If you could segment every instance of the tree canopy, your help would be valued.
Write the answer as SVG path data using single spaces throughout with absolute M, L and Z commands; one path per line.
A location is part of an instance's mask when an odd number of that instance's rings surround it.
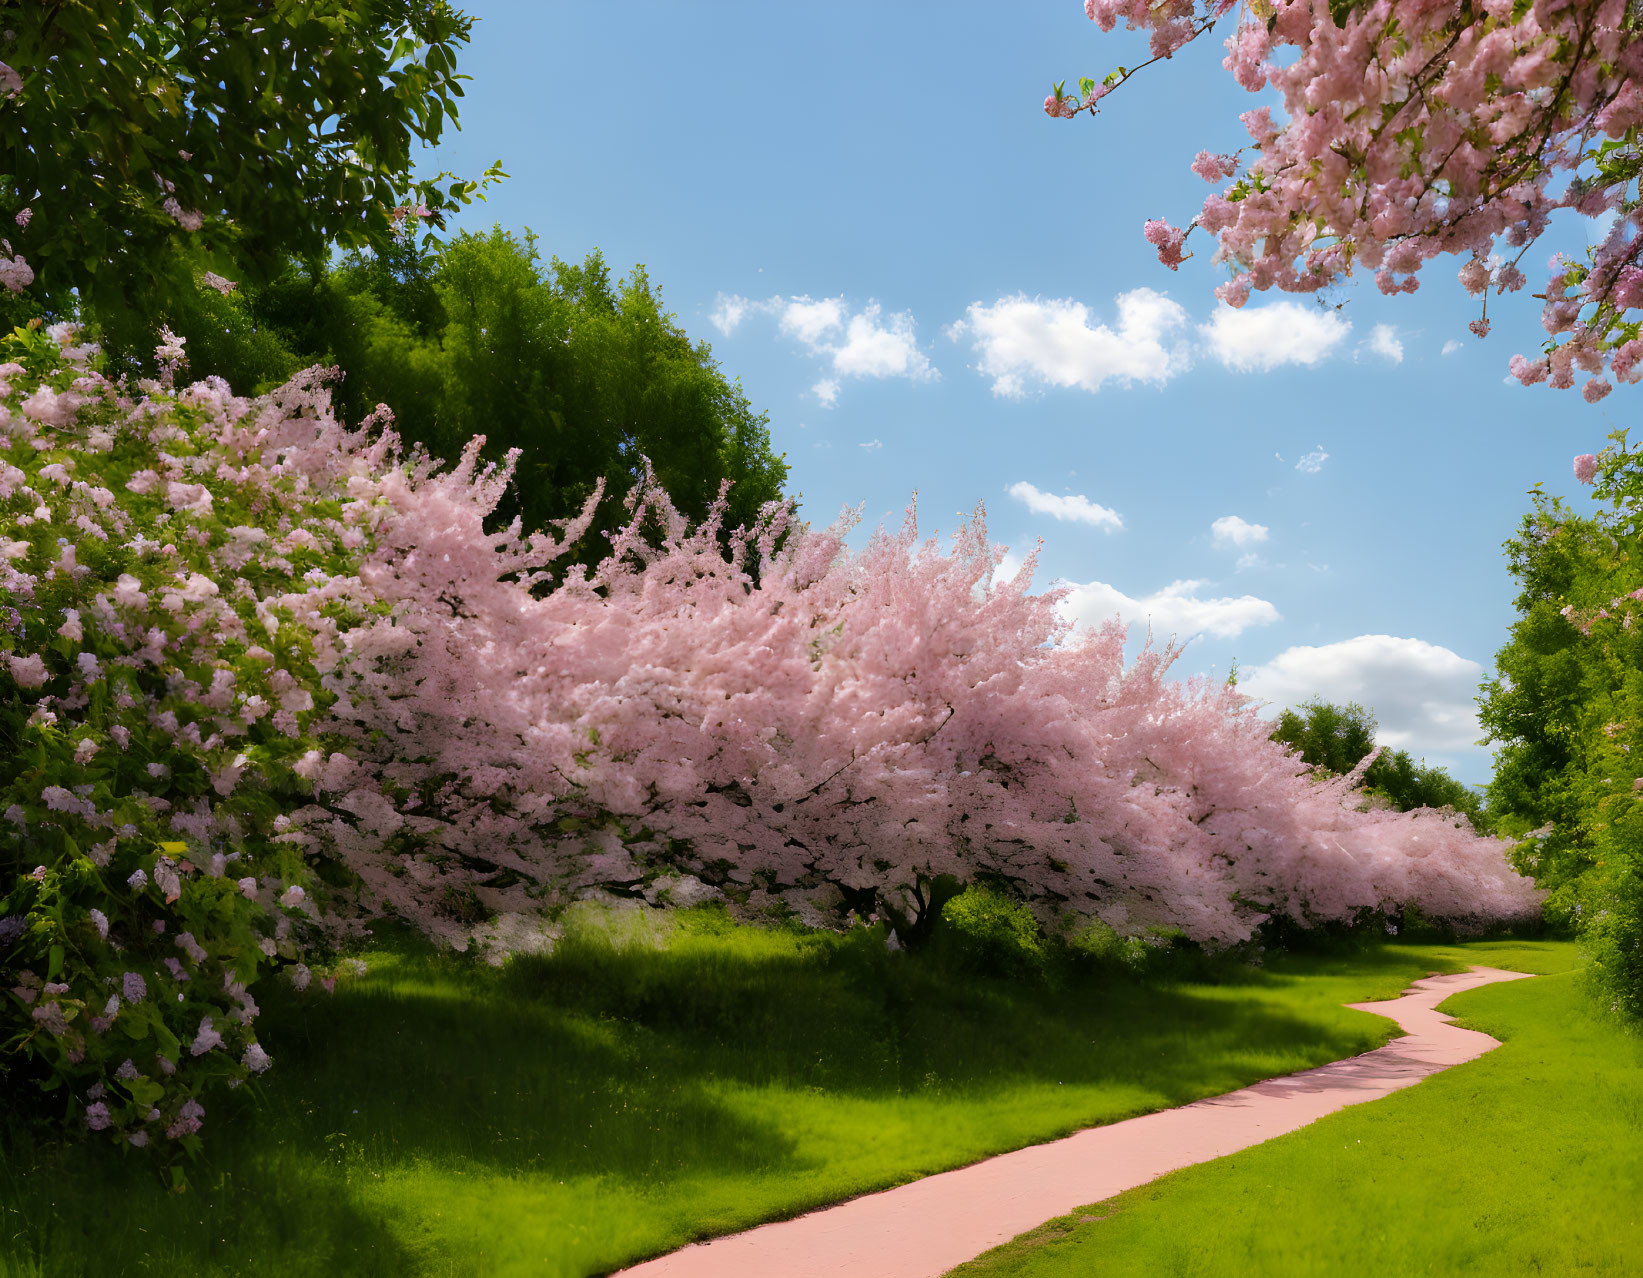
M 706 342 L 691 342 L 641 265 L 616 281 L 597 249 L 578 265 L 539 257 L 536 239 L 495 228 L 488 235 L 462 234 L 440 247 L 401 237 L 382 253 L 354 253 L 333 266 L 292 262 L 268 284 L 227 295 L 197 289 L 168 316 L 174 330 L 188 337 L 192 374 L 218 373 L 239 389 L 276 383 L 309 363 L 337 364 L 347 372 L 337 395 L 340 412 L 358 422 L 381 401 L 394 410 L 398 432 L 444 458 L 454 458 L 473 434 L 486 436 L 485 454 L 498 461 L 511 447 L 523 450 L 513 487 L 498 511 L 503 519 L 518 515 L 529 529 L 575 515 L 601 478 L 608 496 L 591 529 L 583 561 L 597 560 L 622 513 L 622 499 L 643 476 L 645 460 L 680 511 L 693 520 L 705 519 L 724 480 L 731 480 L 725 528 L 752 525 L 764 504 L 781 498 L 788 466 L 771 448 L 767 415 L 755 412 L 738 382 L 725 377 Z
M 411 178 L 413 143 L 433 145 L 456 118 L 461 86 L 454 56 L 469 39 L 472 19 L 443 0 L 220 0 L 159 3 L 155 0 L 8 0 L 0 5 L 0 210 L 14 251 L 25 258 L 39 296 L 59 315 L 88 302 L 111 335 L 135 341 L 153 299 L 193 287 L 191 275 L 202 262 L 232 275 L 260 277 L 293 253 L 319 257 L 332 246 L 384 245 L 399 220 L 422 213 L 435 225 L 479 190 L 475 181 Z
M 1151 65 L 1226 24 L 1224 66 L 1251 95 L 1273 90 L 1275 100 L 1240 115 L 1251 142 L 1230 155 L 1199 151 L 1190 170 L 1219 188 L 1184 229 L 1154 218 L 1143 229 L 1165 266 L 1178 268 L 1195 227 L 1215 237 L 1215 260 L 1232 271 L 1217 296 L 1239 308 L 1254 289 L 1314 293 L 1364 270 L 1386 294 L 1415 292 L 1423 267 L 1448 254 L 1461 258 L 1458 280 L 1482 304 L 1470 330 L 1480 338 L 1489 334 L 1488 296 L 1518 291 L 1528 282 L 1521 261 L 1561 209 L 1599 220 L 1584 262 L 1554 255 L 1542 297 L 1546 344 L 1536 356 L 1513 355 L 1508 367 L 1521 382 L 1569 389 L 1584 373 L 1583 396 L 1594 403 L 1621 383 L 1643 379 L 1643 153 L 1638 149 L 1643 110 L 1643 18 L 1628 0 L 1470 0 L 1441 4 L 1391 3 L 1387 0 L 1250 0 L 1086 0 L 1084 12 L 1106 32 L 1119 22 L 1151 32 Z M 1118 67 L 1100 81 L 1085 76 L 1071 95 L 1058 83 L 1043 108 L 1055 119 L 1098 110 L 1104 98 L 1140 68 Z
M 1490 810 L 1498 813 L 1502 831 L 1520 839 L 1513 862 L 1551 891 L 1546 908 L 1552 917 L 1576 925 L 1587 946 L 1596 975 L 1616 1006 L 1643 1019 L 1643 760 L 1643 626 L 1643 460 L 1618 431 L 1614 448 L 1576 460 L 1577 476 L 1597 483 L 1595 495 L 1609 506 L 1582 514 L 1536 488 L 1533 509 L 1506 547 L 1519 586 L 1518 615 L 1481 702 L 1480 719 L 1497 748 L 1497 771 L 1489 789 Z
M 1281 714 L 1271 737 L 1295 750 L 1305 762 L 1333 776 L 1350 774 L 1375 748 L 1376 721 L 1371 711 L 1356 703 L 1340 706 L 1315 698 Z M 1463 814 L 1480 833 L 1489 829 L 1479 794 L 1441 768 L 1416 761 L 1406 750 L 1384 750 L 1365 771 L 1361 782 L 1367 791 L 1383 798 L 1399 811 L 1449 807 Z

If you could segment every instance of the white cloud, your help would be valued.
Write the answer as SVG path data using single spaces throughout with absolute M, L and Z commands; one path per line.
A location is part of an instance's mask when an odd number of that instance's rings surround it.
M 1267 567 L 1266 563 L 1258 553 L 1253 551 L 1240 556 L 1236 563 L 1236 571 L 1240 572 L 1261 567 Z
M 1082 494 L 1060 496 L 1043 492 L 1028 482 L 1020 481 L 1005 489 L 1010 495 L 1025 503 L 1032 513 L 1048 515 L 1060 521 L 1079 522 L 1115 531 L 1123 527 L 1123 519 L 1116 511 L 1093 502 Z
M 1117 328 L 1093 321 L 1088 307 L 1072 299 L 1028 299 L 1024 294 L 1003 298 L 988 306 L 978 301 L 968 306 L 965 318 L 944 330 L 953 341 L 968 335 L 978 357 L 977 370 L 993 380 L 992 392 L 1003 397 L 1021 395 L 1029 383 L 1097 391 L 1107 380 L 1163 382 L 1187 368 L 1190 359 L 1184 347 L 1166 348 L 1165 339 L 1187 322 L 1186 310 L 1166 296 L 1145 287 L 1117 296 Z
M 1382 323 L 1374 326 L 1366 343 L 1367 349 L 1372 353 L 1380 356 L 1395 364 L 1401 364 L 1404 353 L 1404 348 L 1392 325 Z
M 914 380 L 934 380 L 938 374 L 925 355 L 918 348 L 913 317 L 906 312 L 889 315 L 884 322 L 880 322 L 881 307 L 875 302 L 870 302 L 863 311 L 849 318 L 843 344 L 831 349 L 834 371 L 841 375 L 878 378 L 905 377 Z
M 750 303 L 748 299 L 736 294 L 728 295 L 721 293 L 716 298 L 717 305 L 709 318 L 716 328 L 727 337 L 733 333 L 754 303 Z
M 1330 455 L 1320 444 L 1312 451 L 1300 458 L 1295 465 L 1294 469 L 1301 472 L 1310 474 L 1317 473 L 1322 469 Z
M 1195 580 L 1179 580 L 1143 598 L 1130 597 L 1109 584 L 1098 582 L 1073 585 L 1061 608 L 1068 619 L 1087 628 L 1117 615 L 1128 623 L 1148 624 L 1156 637 L 1175 636 L 1184 640 L 1203 632 L 1222 638 L 1233 638 L 1251 626 L 1266 625 L 1282 619 L 1272 603 L 1251 595 L 1203 598 L 1198 591 L 1208 583 Z
M 1441 354 L 1446 357 L 1451 355 L 1462 349 L 1462 343 L 1456 339 L 1449 339 L 1444 344 L 1441 350 Z
M 1251 523 L 1234 514 L 1217 518 L 1211 525 L 1214 544 L 1218 547 L 1231 547 L 1244 548 L 1268 540 L 1270 531 L 1267 526 Z
M 1347 335 L 1352 325 L 1334 312 L 1288 300 L 1264 306 L 1235 309 L 1222 305 L 1200 329 L 1212 354 L 1225 366 L 1236 371 L 1264 372 L 1288 364 L 1315 365 L 1331 352 Z
M 1471 750 L 1480 734 L 1474 699 L 1483 667 L 1445 648 L 1416 639 L 1379 635 L 1366 635 L 1318 647 L 1290 647 L 1266 664 L 1242 673 L 1238 690 L 1271 703 L 1266 713 L 1271 715 L 1315 697 L 1337 704 L 1357 702 L 1373 712 L 1378 722 L 1378 743 L 1417 755 Z
M 883 448 L 883 443 L 876 438 L 870 441 L 861 443 L 858 446 L 864 450 L 871 452 Z
M 846 308 L 842 298 L 830 298 L 814 301 L 805 294 L 782 303 L 779 298 L 773 300 L 780 305 L 780 330 L 783 334 L 797 337 L 803 344 L 814 349 L 820 345 L 824 336 L 834 330 L 842 328 Z
M 807 295 L 752 301 L 739 295 L 720 293 L 709 319 L 727 337 L 752 315 L 774 316 L 779 334 L 796 339 L 809 354 L 825 361 L 827 372 L 811 388 L 824 407 L 835 405 L 845 378 L 903 378 L 914 381 L 936 381 L 940 375 L 918 345 L 914 317 L 906 312 L 886 314 L 875 300 L 854 314 L 844 298 L 813 299 Z

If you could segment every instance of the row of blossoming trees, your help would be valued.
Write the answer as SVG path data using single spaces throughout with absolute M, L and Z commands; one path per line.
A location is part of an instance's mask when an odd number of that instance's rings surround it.
M 1215 291 L 1228 306 L 1243 307 L 1253 291 L 1320 292 L 1365 270 L 1384 294 L 1416 292 L 1423 268 L 1445 255 L 1460 258 L 1459 283 L 1482 304 L 1470 330 L 1481 339 L 1491 331 L 1488 301 L 1525 288 L 1524 257 L 1559 220 L 1592 219 L 1584 260 L 1554 253 L 1540 294 L 1545 341 L 1537 355 L 1512 355 L 1508 368 L 1521 384 L 1580 389 L 1588 404 L 1643 376 L 1643 12 L 1630 0 L 1085 0 L 1085 14 L 1107 32 L 1121 22 L 1148 35 L 1151 66 L 1222 28 L 1226 69 L 1246 91 L 1278 98 L 1240 115 L 1251 142 L 1233 155 L 1199 151 L 1190 168 L 1217 187 L 1185 228 L 1154 218 L 1142 230 L 1166 266 L 1178 270 L 1196 229 L 1213 236 L 1213 263 L 1231 274 Z M 1482 723 L 1501 748 L 1489 806 L 1499 828 L 1532 832 L 1513 859 L 1552 888 L 1549 916 L 1577 922 L 1609 1000 L 1636 1019 L 1643 1015 L 1643 765 L 1636 762 L 1639 578 L 1643 463 L 1621 434 L 1609 450 L 1576 458 L 1575 475 L 1613 510 L 1582 518 L 1542 494 L 1509 549 L 1521 614 L 1482 703 Z M 1141 68 L 1119 67 L 1103 78 L 1057 85 L 1043 105 L 1053 119 L 1090 112 Z
M 1048 916 L 1095 917 L 1126 933 L 1170 928 L 1208 944 L 1240 941 L 1269 916 L 1309 924 L 1411 906 L 1435 917 L 1486 922 L 1534 915 L 1539 896 L 1505 864 L 1504 848 L 1445 812 L 1358 811 L 1344 780 L 1318 784 L 1230 687 L 1167 680 L 1168 650 L 1125 663 L 1120 626 L 1072 636 L 1056 618 L 1056 593 L 1029 594 L 1030 570 L 1003 582 L 979 513 L 946 550 L 907 525 L 850 550 L 842 526 L 815 532 L 773 503 L 753 525 L 722 539 L 717 514 L 689 528 L 653 484 L 632 496 L 625 525 L 596 569 L 562 566 L 593 512 L 549 530 L 485 530 L 508 470 L 477 467 L 478 440 L 450 470 L 400 446 L 383 419 L 350 429 L 336 419 L 318 369 L 253 402 L 222 384 L 111 383 L 66 328 L 14 334 L 0 369 L 0 956 L 8 986 L 4 1068 L 66 1089 L 71 1116 L 134 1146 L 196 1141 L 208 1083 L 236 1083 L 271 1062 L 255 1036 L 253 982 L 276 965 L 306 984 L 315 949 L 388 911 L 459 947 L 476 938 L 498 950 L 544 908 L 599 890 L 681 899 L 715 893 L 752 912 L 789 909 L 818 924 L 877 907 L 915 927 L 940 876 L 1006 883 Z

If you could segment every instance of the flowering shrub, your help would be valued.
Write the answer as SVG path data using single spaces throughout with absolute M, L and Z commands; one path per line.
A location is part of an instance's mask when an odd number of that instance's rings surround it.
M 1165 927 L 1209 943 L 1237 941 L 1274 914 L 1304 923 L 1411 905 L 1436 918 L 1487 920 L 1534 914 L 1538 895 L 1506 867 L 1503 844 L 1477 837 L 1450 813 L 1357 811 L 1351 777 L 1317 783 L 1231 687 L 1166 679 L 1173 651 L 1149 649 L 1126 665 L 1120 624 L 1074 636 L 1057 619 L 1058 593 L 1029 594 L 1031 568 L 1004 582 L 980 511 L 946 553 L 908 522 L 851 552 L 842 527 L 812 532 L 773 502 L 752 526 L 722 538 L 723 501 L 693 529 L 650 480 L 629 497 L 627 522 L 596 569 L 564 565 L 599 501 L 545 533 L 485 529 L 513 467 L 480 468 L 478 438 L 447 471 L 371 419 L 351 431 L 335 420 L 320 369 L 250 402 L 220 383 L 113 385 L 89 366 L 96 353 L 64 329 L 9 338 L 0 374 L 0 725 L 9 746 L 0 759 L 0 959 L 10 991 L 9 1057 L 31 1057 L 85 1125 L 135 1145 L 195 1140 L 208 1082 L 237 1083 L 270 1063 L 254 1036 L 252 982 L 279 962 L 306 982 L 305 948 L 388 911 L 455 945 L 514 946 L 545 907 L 605 891 L 676 903 L 722 895 L 743 911 L 790 910 L 819 925 L 875 911 L 917 929 L 952 881 L 1003 884 L 1044 915 L 1092 916 L 1130 936 Z M 169 334 L 158 355 L 173 370 L 184 351 Z
M 1284 116 L 1263 105 L 1241 115 L 1253 156 L 1198 153 L 1190 169 L 1210 183 L 1233 182 L 1209 197 L 1186 230 L 1149 220 L 1144 232 L 1166 266 L 1178 268 L 1187 232 L 1199 226 L 1216 239 L 1215 259 L 1233 273 L 1215 292 L 1230 306 L 1241 307 L 1252 289 L 1312 292 L 1368 269 L 1383 293 L 1414 292 L 1423 266 L 1442 253 L 1461 256 L 1459 281 L 1484 307 L 1471 332 L 1488 335 L 1487 296 L 1520 290 L 1527 281 L 1520 262 L 1560 208 L 1607 221 L 1584 262 L 1553 257 L 1541 320 L 1550 339 L 1537 357 L 1513 356 L 1509 369 L 1521 382 L 1569 389 L 1584 372 L 1583 397 L 1594 403 L 1613 390 L 1604 370 L 1625 383 L 1643 378 L 1643 264 L 1643 207 L 1637 139 L 1643 120 L 1643 25 L 1629 0 L 1493 0 L 1463 4 L 1415 4 L 1378 0 L 1251 0 L 1085 0 L 1085 14 L 1107 32 L 1119 22 L 1150 31 L 1152 60 L 1166 59 L 1232 15 L 1223 66 L 1251 94 L 1276 89 Z M 1140 68 L 1118 68 L 1099 82 L 1085 77 L 1071 96 L 1058 84 L 1043 108 L 1054 119 L 1089 111 Z
M 204 1115 L 201 1094 L 214 1081 L 234 1085 L 271 1063 L 252 1029 L 257 1007 L 247 988 L 276 956 L 292 959 L 314 908 L 303 901 L 301 857 L 270 841 L 315 704 L 311 633 L 292 610 L 338 558 L 322 551 L 345 525 L 303 505 L 308 474 L 335 459 L 310 409 L 312 378 L 255 410 L 215 384 L 180 392 L 149 382 L 134 395 L 89 367 L 96 354 L 63 325 L 49 333 L 18 331 L 0 347 L 0 752 L 0 961 L 9 1012 L 0 1067 L 67 1091 L 75 1120 L 127 1143 L 193 1146 Z

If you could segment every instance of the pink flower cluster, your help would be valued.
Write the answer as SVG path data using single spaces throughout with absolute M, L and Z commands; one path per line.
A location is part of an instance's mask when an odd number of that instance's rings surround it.
M 1233 270 L 1235 295 L 1270 289 L 1309 293 L 1366 270 L 1384 293 L 1413 292 L 1424 264 L 1442 253 L 1462 256 L 1461 281 L 1472 294 L 1517 291 L 1526 281 L 1518 262 L 1560 209 L 1612 220 L 1585 264 L 1553 263 L 1542 320 L 1557 344 L 1546 357 L 1513 357 L 1510 370 L 1522 383 L 1571 387 L 1578 371 L 1629 382 L 1643 378 L 1643 340 L 1631 334 L 1643 296 L 1643 203 L 1628 143 L 1643 120 L 1643 41 L 1627 0 L 1489 0 L 1468 6 L 1371 0 L 1343 7 L 1303 0 L 1272 0 L 1262 7 L 1239 6 L 1224 65 L 1247 91 L 1277 90 L 1288 122 L 1277 126 L 1266 106 L 1243 115 L 1256 154 L 1229 188 L 1206 199 L 1196 223 L 1217 238 L 1216 260 Z M 1119 21 L 1152 32 L 1155 59 L 1206 33 L 1234 8 L 1227 0 L 1086 0 L 1085 13 L 1107 31 Z M 1234 174 L 1218 157 L 1202 151 L 1192 168 L 1209 181 Z M 1147 223 L 1147 236 L 1172 268 L 1181 258 L 1178 244 L 1159 242 L 1156 222 Z M 1594 376 L 1582 386 L 1588 403 L 1604 398 L 1612 384 Z

